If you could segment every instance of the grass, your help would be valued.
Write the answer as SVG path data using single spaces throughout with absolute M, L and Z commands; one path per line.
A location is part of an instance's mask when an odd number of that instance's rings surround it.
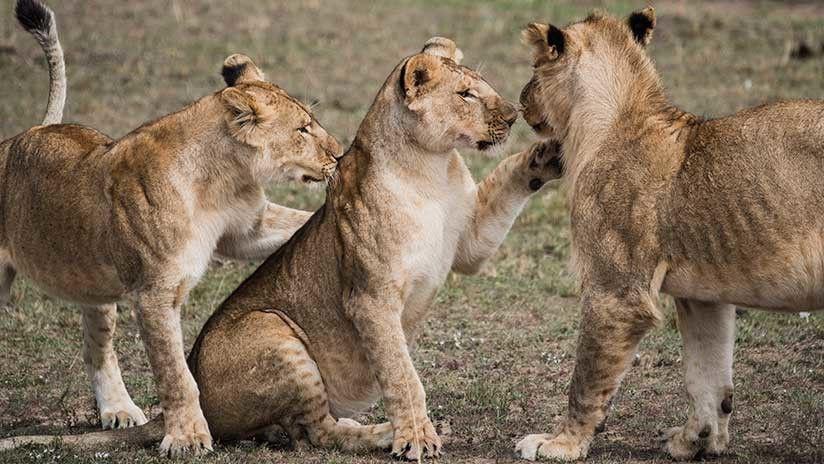
M 69 93 L 66 120 L 91 125 L 115 137 L 220 87 L 219 66 L 228 54 L 241 51 L 254 57 L 272 80 L 306 102 L 319 101 L 315 112 L 333 134 L 347 144 L 381 83 L 400 58 L 417 51 L 431 35 L 453 37 L 465 52 L 467 65 L 477 67 L 506 96 L 514 101 L 531 72 L 529 52 L 518 40 L 519 29 L 531 20 L 566 23 L 599 6 L 620 15 L 642 5 L 635 2 L 412 0 L 368 2 L 338 0 L 293 2 L 217 1 L 124 2 L 113 0 L 67 0 L 54 3 L 68 65 Z M 478 277 L 451 276 L 439 296 L 413 357 L 427 390 L 431 417 L 445 424 L 446 462 L 511 462 L 513 444 L 521 435 L 549 430 L 566 405 L 565 392 L 573 363 L 578 320 L 575 282 L 564 266 L 569 252 L 568 220 L 562 196 L 551 188 L 532 200 L 492 263 Z M 674 102 L 685 109 L 709 117 L 777 98 L 821 98 L 824 93 L 824 55 L 801 62 L 787 58 L 796 41 L 824 42 L 824 8 L 814 2 L 655 2 L 660 20 L 651 49 Z M 728 463 L 824 462 L 824 317 L 748 312 L 739 317 L 736 359 L 736 408 L 731 427 L 733 439 L 730 454 L 713 462 Z M 15 307 L 0 316 L 0 436 L 28 433 L 82 432 L 98 425 L 93 397 L 82 369 L 79 311 L 44 295 L 21 279 L 13 289 Z M 679 338 L 669 301 L 663 300 L 668 319 L 643 342 L 636 365 L 626 377 L 605 431 L 594 443 L 589 463 L 669 462 L 653 442 L 657 428 L 683 423 L 687 413 Z M 47 75 L 40 50 L 13 22 L 10 13 L 0 19 L 0 138 L 6 138 L 40 121 L 46 103 Z M 215 263 L 183 309 L 185 342 L 189 347 L 205 319 L 228 293 L 255 268 L 253 264 Z M 246 444 L 220 446 L 203 463 L 367 463 L 388 461 L 384 453 L 357 456 L 335 452 L 297 451 Z M 155 416 L 157 398 L 135 322 L 127 306 L 122 307 L 116 344 L 126 382 L 136 402 Z M 1 462 L 162 462 L 151 449 L 120 449 L 97 455 L 59 447 L 34 447 L 0 454 Z M 322 193 L 292 185 L 272 188 L 271 198 L 286 205 L 313 208 L 322 203 Z M 521 121 L 515 127 L 509 151 L 521 150 L 534 138 Z M 498 161 L 466 152 L 478 179 Z M 376 420 L 383 415 L 379 407 L 364 420 Z

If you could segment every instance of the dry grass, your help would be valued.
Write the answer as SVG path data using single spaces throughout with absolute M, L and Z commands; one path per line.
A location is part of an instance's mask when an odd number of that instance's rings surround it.
M 595 5 L 623 15 L 641 3 L 508 0 L 489 2 L 449 0 L 257 2 L 181 1 L 126 2 L 111 0 L 66 0 L 54 3 L 69 70 L 67 120 L 95 126 L 114 137 L 220 87 L 219 65 L 227 54 L 242 51 L 256 58 L 271 80 L 308 102 L 320 101 L 315 111 L 330 131 L 348 143 L 384 77 L 401 58 L 417 50 L 431 35 L 453 36 L 465 52 L 467 64 L 479 67 L 504 95 L 514 100 L 530 72 L 529 52 L 517 41 L 523 24 L 539 19 L 561 24 L 584 14 Z M 568 221 L 561 197 L 551 190 L 532 201 L 492 264 L 479 277 L 452 277 L 441 293 L 415 353 L 434 419 L 449 421 L 452 433 L 445 437 L 448 462 L 509 462 L 514 441 L 522 434 L 548 430 L 565 405 L 565 391 L 572 367 L 577 324 L 575 285 L 563 266 L 568 254 Z M 660 23 L 651 49 L 674 101 L 686 109 L 709 117 L 775 98 L 823 97 L 824 55 L 805 61 L 787 60 L 794 41 L 824 42 L 824 10 L 818 2 L 773 3 L 736 1 L 706 2 L 656 2 Z M 731 454 L 714 462 L 724 463 L 824 462 L 824 318 L 749 312 L 740 318 L 736 359 L 736 411 L 733 418 Z M 45 296 L 20 279 L 14 290 L 15 308 L 0 314 L 0 436 L 36 432 L 80 432 L 96 425 L 94 401 L 81 366 L 79 312 Z M 668 322 L 644 341 L 638 363 L 626 378 L 605 432 L 595 441 L 589 463 L 668 462 L 653 442 L 657 428 L 682 423 L 687 411 L 678 336 L 667 301 Z M 8 137 L 38 122 L 46 105 L 47 77 L 40 51 L 5 13 L 0 22 L 0 138 Z M 183 313 L 187 345 L 216 305 L 253 269 L 253 265 L 216 264 L 193 294 Z M 389 459 L 382 453 L 359 457 L 333 452 L 297 452 L 248 444 L 220 446 L 205 462 L 370 463 Z M 137 403 L 148 408 L 157 401 L 135 322 L 125 306 L 120 318 L 117 346 L 127 383 Z M 1 462 L 149 462 L 155 460 L 153 450 L 113 450 L 106 457 L 59 448 L 38 447 L 0 454 Z M 272 199 L 294 206 L 315 207 L 322 201 L 321 194 L 288 185 L 272 189 Z M 516 124 L 511 151 L 523 148 L 533 137 L 523 123 Z M 476 176 L 487 172 L 496 162 L 467 152 Z M 379 408 L 366 421 L 381 417 Z

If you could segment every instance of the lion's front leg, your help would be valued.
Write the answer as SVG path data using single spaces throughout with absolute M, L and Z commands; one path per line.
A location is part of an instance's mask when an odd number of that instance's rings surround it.
M 735 307 L 731 305 L 676 299 L 679 329 L 684 345 L 685 380 L 690 400 L 690 414 L 686 424 L 663 431 L 660 438 L 665 451 L 675 459 L 686 460 L 694 458 L 701 451 L 711 454 L 721 454 L 726 448 L 729 441 L 728 424 L 733 404 L 732 361 L 733 363 Z
M 351 317 L 360 338 L 360 342 L 375 373 L 383 395 L 385 407 L 394 431 L 392 450 L 394 456 L 410 460 L 417 460 L 423 457 L 440 457 L 442 444 L 428 416 L 424 390 L 411 359 L 401 321 L 402 304 L 398 302 L 393 304 L 364 295 L 355 296 L 347 311 Z
M 303 226 L 313 213 L 281 206 L 267 201 L 265 207 L 261 210 L 252 227 L 244 233 L 234 233 L 222 237 L 217 246 L 217 253 L 228 258 L 243 260 L 255 260 L 264 259 L 279 249 L 299 228 Z
M 582 298 L 582 318 L 574 371 L 569 393 L 568 414 L 553 434 L 528 435 L 516 445 L 516 452 L 525 459 L 548 458 L 570 461 L 585 458 L 597 427 L 605 420 L 611 400 L 636 351 L 638 344 L 646 332 L 658 322 L 660 316 L 647 291 L 628 289 L 614 293 L 586 292 Z
M 164 415 L 165 435 L 160 445 L 161 453 L 176 457 L 188 454 L 198 454 L 212 450 L 212 438 L 206 421 L 200 407 L 198 387 L 186 363 L 180 321 L 180 307 L 185 296 L 185 287 L 182 283 L 176 288 L 151 288 L 143 291 L 137 298 L 138 314 L 141 337 L 144 343 L 157 386 L 161 405 Z
M 474 273 L 478 271 L 485 260 L 497 251 L 529 197 L 536 192 L 547 182 L 561 177 L 560 149 L 557 143 L 543 142 L 533 145 L 529 150 L 511 156 L 502 161 L 484 181 L 477 187 L 475 207 L 471 221 L 461 237 L 452 270 L 463 273 Z

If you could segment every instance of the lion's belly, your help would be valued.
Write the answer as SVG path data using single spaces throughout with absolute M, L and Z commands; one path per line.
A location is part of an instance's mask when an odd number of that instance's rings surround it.
M 18 272 L 23 275 L 43 291 L 51 296 L 74 303 L 86 305 L 98 305 L 112 303 L 119 301 L 126 295 L 128 289 L 123 286 L 118 278 L 116 270 L 112 266 L 102 263 L 92 263 L 88 260 L 80 260 L 70 265 L 63 264 L 58 267 L 48 260 L 42 260 L 37 256 L 30 260 L 22 259 L 19 254 L 14 256 L 14 264 Z
M 761 249 L 757 259 L 729 264 L 706 264 L 688 263 L 671 268 L 664 279 L 662 291 L 676 297 L 696 299 L 706 301 L 718 301 L 744 306 L 774 310 L 792 311 L 824 309 L 824 232 L 816 230 L 800 240 L 786 242 L 777 250 Z

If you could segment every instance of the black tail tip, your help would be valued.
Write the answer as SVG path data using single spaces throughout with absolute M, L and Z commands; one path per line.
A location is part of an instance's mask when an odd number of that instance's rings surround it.
M 37 0 L 17 0 L 15 7 L 15 15 L 22 26 L 29 32 L 35 32 L 44 34 L 48 34 L 52 28 L 53 15 L 51 10 L 44 4 Z

